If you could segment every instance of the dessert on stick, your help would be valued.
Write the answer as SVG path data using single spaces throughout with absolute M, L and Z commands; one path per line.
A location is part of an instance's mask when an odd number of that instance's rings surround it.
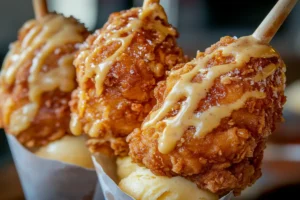
M 182 51 L 176 44 L 177 32 L 168 22 L 164 10 L 157 0 L 146 1 L 142 8 L 135 8 L 111 14 L 106 24 L 92 35 L 89 36 L 83 46 L 80 50 L 74 62 L 77 73 L 77 79 L 79 86 L 73 94 L 71 103 L 72 117 L 70 127 L 73 134 L 78 135 L 84 133 L 88 135 L 89 139 L 87 143 L 91 152 L 105 154 L 111 156 L 124 156 L 128 155 L 128 145 L 125 140 L 126 136 L 136 128 L 140 126 L 142 122 L 156 102 L 153 91 L 158 82 L 165 79 L 167 71 L 177 64 L 185 62 L 186 59 Z
M 224 37 L 218 42 L 203 52 L 198 52 L 196 58 L 185 64 L 178 65 L 172 69 L 166 81 L 160 82 L 155 91 L 155 96 L 158 102 L 143 123 L 140 129 L 136 129 L 127 139 L 130 150 L 129 154 L 134 162 L 141 164 L 150 169 L 156 175 L 173 177 L 180 176 L 196 183 L 199 188 L 207 190 L 220 196 L 232 191 L 237 195 L 245 188 L 255 182 L 262 174 L 260 169 L 267 138 L 275 129 L 276 123 L 282 122 L 282 109 L 286 99 L 284 95 L 285 83 L 285 65 L 279 54 L 268 44 L 297 1 L 293 0 L 281 0 L 273 9 L 252 36 L 238 38 Z
M 34 1 L 36 18 L 25 23 L 19 31 L 18 38 L 15 42 L 10 45 L 10 49 L 4 61 L 0 77 L 0 120 L 7 133 L 16 136 L 20 143 L 27 147 L 39 147 L 45 145 L 50 142 L 61 138 L 69 133 L 70 110 L 68 104 L 71 97 L 71 93 L 76 86 L 75 73 L 75 69 L 73 63 L 74 54 L 78 48 L 78 44 L 84 41 L 88 34 L 88 32 L 85 27 L 72 17 L 66 18 L 60 14 L 48 13 L 45 1 L 38 0 Z
M 76 86 L 75 69 L 73 62 L 75 53 L 88 35 L 86 28 L 73 18 L 66 18 L 61 15 L 47 12 L 46 0 L 34 0 L 36 18 L 25 23 L 19 32 L 17 41 L 12 44 L 4 62 L 0 77 L 0 120 L 6 131 L 9 144 L 26 199 L 91 199 L 94 194 L 97 183 L 96 170 L 86 168 L 92 168 L 91 156 L 85 144 L 85 138 L 72 136 L 69 129 L 70 111 L 68 104 L 71 98 L 71 93 Z M 96 198 L 97 199 L 102 199 L 101 194 Z

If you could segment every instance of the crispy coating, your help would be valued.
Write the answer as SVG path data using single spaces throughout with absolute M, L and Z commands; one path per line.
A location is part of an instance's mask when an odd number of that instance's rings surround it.
M 39 21 L 33 20 L 26 22 L 19 32 L 17 41 L 12 44 L 3 64 L 0 80 L 0 120 L 7 133 L 15 135 L 20 142 L 27 147 L 37 147 L 45 145 L 50 142 L 58 139 L 69 133 L 70 110 L 68 103 L 71 98 L 71 93 L 76 84 L 75 73 L 75 69 L 72 64 L 72 58 L 78 49 L 78 43 L 82 43 L 88 35 L 88 31 L 73 18 L 66 18 L 60 15 L 53 14 L 49 14 Z M 36 78 L 42 85 L 35 85 L 30 83 L 30 77 L 33 73 L 33 67 L 38 61 L 42 62 L 42 67 L 38 73 L 38 77 L 45 77 L 42 79 Z M 46 49 L 46 45 L 50 46 L 52 42 L 57 45 L 43 59 L 39 58 L 41 52 Z M 32 109 L 25 109 L 17 115 L 15 113 L 28 105 L 32 105 L 37 106 L 37 111 L 31 116 L 32 120 L 28 121 L 28 113 L 34 113 Z M 36 99 L 33 103 L 28 94 L 33 90 L 37 91 Z M 53 72 L 62 64 L 58 63 L 64 58 L 67 58 L 63 64 L 62 72 Z M 45 23 L 48 26 L 55 26 L 56 31 L 46 33 Z M 51 78 L 52 72 L 62 76 L 55 80 Z M 67 39 L 56 37 L 63 33 L 67 33 L 61 37 L 67 36 L 72 39 Z M 62 83 L 52 87 L 59 78 Z M 12 82 L 6 77 L 14 77 Z M 21 124 L 23 128 L 16 128 Z M 57 41 L 62 41 L 58 45 Z M 65 29 L 61 29 L 64 25 Z M 16 72 L 12 72 L 15 68 Z M 75 39 L 73 40 L 72 33 Z
M 88 38 L 85 44 L 74 63 L 77 70 L 77 77 L 79 84 L 87 71 L 87 57 L 94 53 L 92 59 L 92 65 L 97 66 L 103 63 L 118 51 L 123 48 L 122 45 L 128 45 L 117 58 L 112 59 L 108 73 L 104 75 L 96 74 L 84 81 L 72 95 L 71 109 L 74 116 L 78 117 L 78 121 L 73 123 L 77 126 L 79 122 L 82 132 L 89 135 L 88 145 L 90 150 L 95 153 L 99 152 L 111 155 L 119 155 L 124 156 L 128 155 L 128 145 L 125 140 L 127 135 L 132 132 L 135 128 L 139 127 L 156 102 L 153 91 L 158 81 L 165 79 L 166 71 L 171 69 L 174 65 L 187 61 L 182 51 L 176 44 L 176 38 L 178 34 L 174 28 L 166 21 L 166 17 L 162 7 L 156 4 L 155 12 L 150 10 L 147 17 L 139 21 L 140 25 L 136 25 L 121 34 L 120 32 L 124 29 L 132 22 L 139 19 L 142 9 L 138 8 L 111 14 L 107 23 Z M 97 84 L 94 77 L 99 76 L 105 76 L 103 83 L 103 90 L 100 96 L 96 96 L 96 90 Z M 130 43 L 122 44 L 118 39 L 128 38 L 132 36 Z M 163 31 L 154 27 L 155 23 L 161 23 L 163 26 Z M 85 95 L 83 103 L 80 102 L 80 96 Z M 117 36 L 110 39 L 110 34 L 120 34 Z M 84 107 L 82 113 L 80 114 L 82 107 Z
M 158 149 L 158 139 L 165 124 L 158 123 L 145 128 L 146 129 L 135 129 L 133 133 L 128 136 L 127 140 L 129 143 L 130 151 L 129 155 L 132 157 L 133 161 L 144 165 L 157 175 L 174 176 L 180 175 L 194 181 L 200 188 L 209 190 L 214 193 L 221 195 L 225 194 L 233 190 L 236 195 L 240 193 L 241 190 L 255 182 L 261 176 L 261 171 L 260 167 L 265 146 L 266 138 L 275 130 L 275 124 L 282 121 L 282 106 L 286 100 L 283 92 L 285 84 L 285 66 L 279 55 L 271 58 L 251 58 L 249 62 L 241 68 L 228 72 L 231 74 L 230 79 L 217 78 L 214 83 L 213 87 L 209 90 L 205 98 L 198 103 L 197 110 L 203 112 L 212 106 L 228 104 L 237 100 L 246 92 L 256 90 L 265 92 L 266 97 L 261 99 L 249 98 L 243 107 L 232 112 L 230 116 L 222 119 L 218 127 L 214 129 L 204 137 L 194 137 L 195 127 L 189 127 L 184 133 L 181 139 L 177 143 L 175 148 L 169 154 L 162 154 Z M 170 91 L 179 77 L 177 76 L 170 76 L 167 80 L 160 83 L 155 90 L 155 96 L 158 102 L 153 111 L 160 108 L 166 96 Z M 271 63 L 279 64 L 279 68 L 270 76 L 265 80 L 258 82 L 253 82 L 252 78 L 257 72 Z M 211 58 L 206 67 L 207 68 L 217 65 L 226 64 L 234 62 L 234 56 L 224 57 L 221 50 L 212 58 Z M 209 54 L 219 47 L 233 43 L 236 40 L 227 36 L 222 39 L 203 53 L 198 53 L 196 60 Z M 189 71 L 195 66 L 185 65 L 179 65 L 172 69 L 181 69 L 181 72 Z M 169 118 L 176 115 L 180 107 L 180 101 L 166 117 Z M 194 77 L 193 82 L 201 82 L 202 78 L 200 73 Z

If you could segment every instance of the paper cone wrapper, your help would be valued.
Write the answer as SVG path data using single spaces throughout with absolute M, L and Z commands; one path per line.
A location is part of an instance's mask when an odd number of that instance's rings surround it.
M 103 193 L 104 196 L 106 200 L 135 200 L 134 198 L 128 195 L 120 189 L 114 180 L 117 180 L 116 167 L 115 160 L 111 160 L 110 158 L 103 156 L 96 156 L 98 157 L 93 156 L 92 158 L 97 174 Z M 230 200 L 233 198 L 233 194 L 229 192 L 229 194 L 221 198 L 220 200 Z
M 40 158 L 22 146 L 13 135 L 7 135 L 8 141 L 19 176 L 26 199 L 31 200 L 65 200 L 69 199 L 76 200 L 104 200 L 103 194 L 97 179 L 97 176 L 95 170 L 89 169 L 74 165 L 54 160 Z

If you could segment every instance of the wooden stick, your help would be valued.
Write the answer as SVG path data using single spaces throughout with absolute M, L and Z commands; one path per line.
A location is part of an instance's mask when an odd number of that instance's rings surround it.
M 160 3 L 160 0 L 144 0 L 143 7 L 143 9 L 147 8 L 150 4 L 159 3 Z
M 277 3 L 263 21 L 255 31 L 252 35 L 255 38 L 266 44 L 270 42 L 289 14 L 293 8 L 296 4 L 298 0 L 279 0 Z
M 35 16 L 36 19 L 38 20 L 44 16 L 48 14 L 47 1 L 45 0 L 33 0 L 33 4 Z

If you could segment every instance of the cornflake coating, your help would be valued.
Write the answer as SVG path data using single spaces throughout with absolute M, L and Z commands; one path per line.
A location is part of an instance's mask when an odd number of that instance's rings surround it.
M 174 68 L 166 81 L 160 83 L 155 90 L 155 96 L 158 102 L 146 119 L 141 129 L 135 129 L 133 133 L 129 135 L 127 139 L 130 149 L 130 155 L 133 161 L 144 165 L 157 175 L 170 176 L 182 176 L 195 182 L 199 188 L 205 189 L 217 194 L 222 195 L 232 191 L 237 195 L 245 188 L 255 182 L 261 175 L 261 163 L 267 137 L 274 131 L 276 123 L 282 122 L 282 107 L 286 100 L 284 95 L 285 79 L 285 66 L 279 55 L 268 45 L 260 47 L 270 52 L 266 56 L 252 57 L 240 67 L 232 70 L 212 80 L 206 77 L 215 65 L 220 70 L 224 67 L 229 67 L 237 62 L 234 54 L 225 56 L 223 50 L 231 44 L 233 45 L 239 41 L 227 36 L 223 38 L 203 53 L 198 53 L 197 58 L 186 65 L 178 65 Z M 212 81 L 212 87 L 206 90 L 206 95 L 196 104 L 196 108 L 192 114 L 204 121 L 199 120 L 197 126 L 203 125 L 199 130 L 192 126 L 188 126 L 181 137 L 176 142 L 174 147 L 168 152 L 161 148 L 162 142 L 166 141 L 165 147 L 171 144 L 171 140 L 162 140 L 166 137 L 169 137 L 165 130 L 170 120 L 174 120 L 181 111 L 181 107 L 185 106 L 190 95 L 186 98 L 182 98 L 174 104 L 168 113 L 152 123 L 148 123 L 157 117 L 172 90 L 185 75 L 192 71 L 201 60 L 209 57 L 208 61 L 204 67 L 193 77 L 191 82 L 206 84 L 205 81 Z M 222 118 L 215 128 L 210 130 L 218 116 L 225 114 L 229 106 L 241 101 L 246 94 L 256 95 L 257 98 L 249 97 L 242 106 L 232 110 L 229 115 Z M 169 134 L 178 137 L 180 129 Z M 212 115 L 207 115 L 207 119 L 200 118 L 210 111 Z M 189 123 L 195 118 L 191 117 L 184 121 Z M 186 126 L 182 120 L 179 127 Z M 196 130 L 204 136 L 195 135 Z M 208 130 L 207 134 L 200 131 L 204 129 Z M 245 38 L 245 43 L 249 42 L 249 38 Z M 221 109 L 214 114 L 214 109 Z M 216 67 L 214 73 L 218 72 Z M 196 93 L 202 91 L 191 91 Z
M 103 28 L 96 31 L 93 35 L 89 36 L 74 62 L 77 72 L 77 79 L 80 85 L 73 94 L 71 104 L 72 115 L 71 130 L 76 135 L 84 133 L 89 136 L 88 145 L 91 152 L 96 153 L 100 152 L 109 155 L 113 155 L 124 156 L 128 155 L 128 145 L 125 140 L 126 136 L 136 128 L 140 126 L 142 122 L 156 102 L 153 92 L 154 88 L 160 80 L 164 80 L 166 76 L 166 71 L 171 69 L 175 64 L 186 62 L 186 60 L 181 49 L 176 45 L 176 38 L 178 34 L 174 28 L 168 23 L 164 10 L 159 4 L 154 3 L 146 10 L 139 8 L 134 8 L 129 10 L 111 14 L 108 21 Z
M 74 53 L 78 50 L 78 44 L 84 41 L 88 34 L 87 30 L 73 18 L 66 18 L 61 15 L 53 14 L 49 14 L 38 21 L 34 20 L 26 22 L 19 32 L 17 41 L 10 45 L 10 49 L 4 61 L 0 77 L 0 120 L 7 133 L 15 135 L 22 144 L 28 147 L 36 147 L 45 145 L 51 141 L 56 140 L 69 133 L 70 110 L 68 104 L 71 97 L 71 93 L 76 86 L 75 71 L 73 64 Z

